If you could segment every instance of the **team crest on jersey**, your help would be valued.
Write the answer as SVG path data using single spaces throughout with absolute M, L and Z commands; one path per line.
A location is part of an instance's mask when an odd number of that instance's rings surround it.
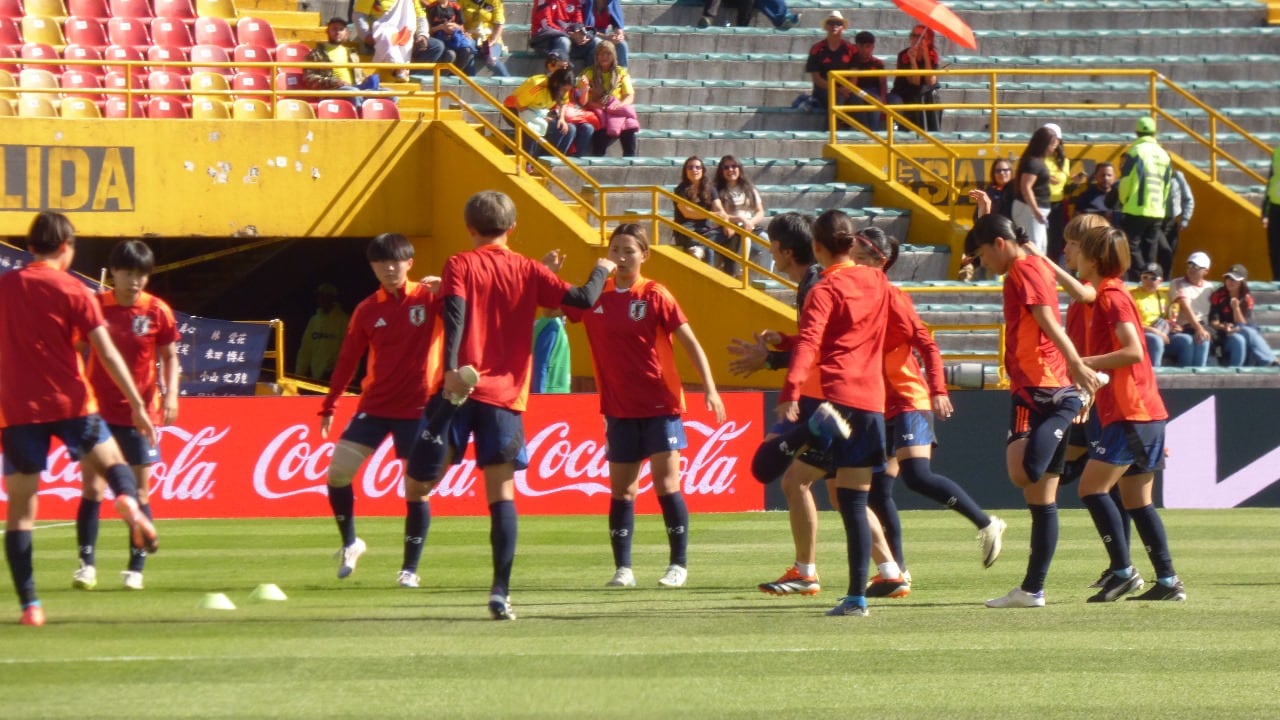
M 151 327 L 151 319 L 146 316 L 134 316 L 132 322 L 132 329 L 135 336 L 146 336 L 150 333 Z
M 629 313 L 632 320 L 637 321 L 644 319 L 647 313 L 647 301 L 641 300 L 634 300 L 630 302 Z
M 415 326 L 421 326 L 425 323 L 426 315 L 425 305 L 414 305 L 409 308 L 409 321 Z

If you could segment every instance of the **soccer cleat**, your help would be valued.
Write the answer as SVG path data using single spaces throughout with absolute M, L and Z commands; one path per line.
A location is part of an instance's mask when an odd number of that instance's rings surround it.
M 825 613 L 828 616 L 865 617 L 869 615 L 867 607 L 850 596 L 842 597 L 837 606 Z
M 658 583 L 662 586 L 672 588 L 683 587 L 687 580 L 687 568 L 672 563 L 667 569 L 663 576 L 659 578 Z
M 480 377 L 478 373 L 473 366 L 467 365 L 456 368 L 460 378 L 469 388 L 473 388 L 479 383 Z M 467 395 L 460 396 L 449 394 L 446 396 L 450 403 L 456 406 L 461 404 L 466 401 Z
M 126 570 L 121 573 L 122 579 L 122 587 L 127 590 L 135 590 L 139 591 L 144 589 L 143 574 L 138 571 L 132 571 Z
M 1002 537 L 1007 527 L 1004 521 L 995 516 L 989 516 L 990 521 L 987 526 L 979 530 L 977 537 L 982 554 L 984 567 L 989 568 L 997 561 L 1002 549 Z
M 896 599 L 905 598 L 910 594 L 911 588 L 910 577 L 904 573 L 901 577 L 893 579 L 886 579 L 878 574 L 871 579 L 866 589 L 865 597 L 880 597 Z
M 27 606 L 23 610 L 20 622 L 23 625 L 35 627 L 43 626 L 46 620 L 44 612 L 41 605 L 37 602 Z
M 516 620 L 516 615 L 513 609 L 508 596 L 497 594 L 491 594 L 488 603 L 488 609 L 493 620 Z
M 1153 583 L 1150 589 L 1139 595 L 1127 598 L 1128 601 L 1186 601 L 1187 597 L 1183 583 L 1178 579 L 1172 586 L 1167 586 L 1159 582 Z
M 135 498 L 123 494 L 115 499 L 115 508 L 130 530 L 130 541 L 133 548 L 144 551 L 148 554 L 154 554 L 158 549 L 158 542 L 156 529 L 151 521 L 141 510 Z
M 606 584 L 606 587 L 636 587 L 636 581 L 633 573 L 631 569 L 627 567 L 620 567 Z
M 1103 587 L 1107 579 L 1111 574 L 1110 567 L 1104 569 L 1096 581 L 1088 586 L 1087 587 L 1091 589 L 1099 589 Z
M 83 564 L 73 573 L 72 587 L 75 589 L 86 590 L 93 590 L 97 586 L 96 570 L 95 566 Z
M 852 430 L 848 423 L 830 402 L 824 402 L 813 412 L 808 421 L 809 430 L 816 436 L 822 439 L 824 445 L 828 446 L 837 436 L 843 439 L 850 438 Z
M 1005 596 L 987 600 L 984 605 L 991 608 L 1032 608 L 1045 606 L 1045 599 L 1043 590 L 1034 593 L 1030 593 L 1017 586 Z
M 1142 588 L 1145 583 L 1136 570 L 1130 565 L 1131 575 L 1126 578 L 1121 578 L 1113 572 L 1109 572 L 1099 592 L 1086 600 L 1091 603 L 1112 602 L 1124 595 Z
M 410 571 L 402 570 L 398 572 L 396 580 L 400 588 L 420 588 L 420 577 L 416 574 Z
M 357 538 L 353 543 L 340 549 L 334 556 L 339 559 L 339 565 L 337 573 L 338 579 L 344 579 L 352 574 L 356 567 L 358 559 L 365 551 L 367 546 L 362 539 Z
M 793 595 L 813 596 L 819 593 L 821 589 L 817 575 L 805 576 L 793 565 L 778 579 L 772 582 L 759 584 L 758 589 L 762 592 L 776 596 Z

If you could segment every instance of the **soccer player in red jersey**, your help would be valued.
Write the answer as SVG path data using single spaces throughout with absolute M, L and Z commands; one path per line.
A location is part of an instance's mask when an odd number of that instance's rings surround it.
M 979 529 L 978 539 L 984 567 L 991 567 L 1000 555 L 1005 522 L 985 513 L 961 486 L 951 479 L 933 472 L 929 464 L 936 439 L 933 425 L 935 416 L 946 420 L 954 413 L 946 388 L 941 355 L 931 333 L 915 311 L 910 295 L 890 284 L 883 367 L 886 391 L 885 418 L 889 457 L 883 470 L 874 473 L 869 504 L 883 527 L 902 576 L 875 576 L 867 590 L 868 597 L 905 597 L 911 584 L 902 553 L 901 526 L 892 490 L 899 473 L 909 489 L 965 516 Z M 855 262 L 887 272 L 897 260 L 899 248 L 898 240 L 873 226 L 859 231 L 858 237 L 866 241 L 855 244 L 852 255 Z M 923 376 L 917 353 L 923 361 L 926 372 Z
M 147 407 L 153 425 L 172 425 L 177 419 L 180 371 L 177 346 L 180 335 L 172 311 L 166 302 L 144 291 L 154 266 L 154 254 L 146 244 L 136 239 L 117 243 L 108 258 L 113 287 L 97 294 L 111 339 L 130 370 L 130 375 Z M 129 402 L 116 385 L 96 351 L 90 357 L 88 377 L 99 404 L 99 412 L 136 477 L 138 504 L 147 518 L 153 518 L 149 497 L 151 466 L 160 460 L 158 449 L 133 426 Z M 75 522 L 80 566 L 73 574 L 72 587 L 92 590 L 97 584 L 95 560 L 100 508 L 106 481 L 90 467 L 82 467 L 83 490 Z M 145 550 L 131 546 L 127 569 L 121 574 L 124 589 L 143 590 L 143 573 L 146 557 Z M 163 367 L 163 384 L 156 366 Z
M 828 615 L 866 616 L 865 590 L 871 546 L 871 531 L 866 513 L 873 468 L 884 461 L 884 403 L 883 344 L 887 318 L 888 280 L 882 271 L 852 263 L 852 246 L 859 241 L 852 218 L 837 209 L 820 214 L 813 226 L 814 256 L 824 267 L 822 278 L 809 294 L 800 317 L 800 329 L 778 408 L 779 415 L 793 421 L 798 420 L 800 390 L 816 363 L 826 403 L 813 413 L 820 427 L 830 428 L 830 453 L 835 471 L 836 503 L 845 525 L 850 579 L 848 593 Z M 801 461 L 794 461 L 788 471 L 808 472 Z
M 53 436 L 62 441 L 71 457 L 93 472 L 103 475 L 116 496 L 115 507 L 128 526 L 133 545 L 153 553 L 157 546 L 155 528 L 137 504 L 137 481 L 97 410 L 97 402 L 87 379 L 76 343 L 87 340 L 130 403 L 132 423 L 153 446 L 157 438 L 143 399 L 131 379 L 128 367 L 112 343 L 100 307 L 90 291 L 67 272 L 74 256 L 74 230 L 66 216 L 52 211 L 37 214 L 28 233 L 27 246 L 35 260 L 27 266 L 0 275 L 0 446 L 8 504 L 4 537 L 6 557 L 23 612 L 21 622 L 27 625 L 43 625 L 45 614 L 36 593 L 32 566 L 32 531 L 36 517 L 36 495 Z
M 1118 510 L 1108 491 L 1118 482 L 1123 500 L 1159 578 L 1151 590 L 1130 599 L 1184 601 L 1187 594 L 1174 569 L 1165 530 L 1152 501 L 1153 474 L 1164 466 L 1164 434 L 1167 415 L 1147 353 L 1138 310 L 1122 279 L 1130 265 L 1129 244 L 1123 231 L 1105 226 L 1089 231 L 1081 242 L 1079 263 L 1082 276 L 1097 288 L 1097 298 L 1088 329 L 1088 355 L 1083 360 L 1091 369 L 1110 371 L 1111 381 L 1096 392 L 1096 403 L 1100 432 L 1089 450 L 1090 458 L 1080 479 L 1079 494 L 1091 515 L 1110 558 L 1110 574 L 1089 602 L 1108 602 L 1141 588 L 1144 583 L 1130 562 L 1129 549 Z
M 438 297 L 431 285 L 407 279 L 414 262 L 414 247 L 402 234 L 384 233 L 375 237 L 366 250 L 366 257 L 381 287 L 357 306 L 353 312 L 320 413 L 320 436 L 327 439 L 335 410 L 361 359 L 368 352 L 367 373 L 363 380 L 357 411 L 335 446 L 327 480 L 328 497 L 343 543 L 338 553 L 338 579 L 350 576 L 367 546 L 355 531 L 353 479 L 363 463 L 389 435 L 392 439 L 397 458 L 408 459 L 430 394 L 441 385 L 440 355 L 442 336 Z M 416 588 L 420 583 L 417 570 L 430 522 L 429 485 L 407 478 L 405 488 L 406 511 L 403 562 L 396 580 L 401 587 Z
M 706 357 L 678 303 L 666 287 L 641 275 L 641 266 L 649 257 L 649 242 L 643 226 L 629 223 L 618 226 L 610 238 L 609 259 L 616 264 L 615 276 L 608 281 L 592 309 L 566 308 L 567 318 L 584 324 L 592 352 L 593 366 L 605 418 L 611 492 L 609 530 L 616 571 L 607 586 L 635 587 L 631 556 L 635 501 L 643 461 L 649 459 L 653 484 L 664 518 L 670 547 L 669 566 L 658 582 L 665 587 L 682 587 L 687 579 L 688 512 L 680 488 L 680 450 L 687 446 L 681 415 L 685 412 L 684 393 L 675 364 L 671 337 L 678 339 L 703 380 L 706 407 L 721 424 L 726 416 Z
M 1065 431 L 1082 407 L 1080 391 L 1095 392 L 1099 383 L 1096 374 L 1084 364 L 1059 323 L 1058 296 L 1050 261 L 1028 254 L 1024 247 L 1029 239 L 1004 216 L 989 214 L 978 219 L 966 240 L 966 254 L 978 256 L 989 272 L 1006 275 L 1003 290 L 1005 326 L 1004 364 L 1013 396 L 1006 460 L 1011 481 L 1022 490 L 1032 518 L 1031 547 L 1027 571 L 1021 584 L 1005 596 L 986 601 L 987 607 L 1044 607 L 1044 586 L 1058 539 L 1056 492 L 1063 461 Z
M 460 461 L 473 431 L 476 445 L 476 463 L 483 471 L 491 520 L 490 537 L 494 570 L 488 605 L 491 616 L 498 621 L 516 619 L 509 600 L 510 578 L 516 547 L 517 521 L 514 499 L 514 473 L 527 467 L 522 419 L 528 396 L 532 362 L 532 330 L 539 307 L 593 307 L 614 264 L 600 258 L 585 286 L 572 287 L 543 264 L 512 251 L 507 242 L 516 225 L 516 207 L 509 197 L 493 190 L 473 194 L 464 207 L 464 220 L 475 249 L 453 255 L 443 268 L 440 291 L 444 321 L 444 394 L 431 397 L 427 410 L 428 423 L 414 444 L 407 471 L 409 477 L 433 487 L 440 480 L 446 460 Z M 461 370 L 470 367 L 479 375 L 478 384 L 472 384 Z M 454 409 L 447 396 L 471 399 Z

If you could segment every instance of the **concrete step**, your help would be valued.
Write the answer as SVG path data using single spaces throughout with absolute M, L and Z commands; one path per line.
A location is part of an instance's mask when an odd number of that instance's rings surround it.
M 616 186 L 654 185 L 672 187 L 679 182 L 681 169 L 687 156 L 658 157 L 654 155 L 632 158 L 584 158 L 577 164 L 600 183 Z M 737 158 L 755 183 L 767 185 L 798 184 L 814 185 L 835 182 L 835 166 L 831 161 L 820 158 L 783 158 L 753 157 L 737 154 Z M 557 161 L 548 161 L 556 175 L 570 181 L 575 175 Z

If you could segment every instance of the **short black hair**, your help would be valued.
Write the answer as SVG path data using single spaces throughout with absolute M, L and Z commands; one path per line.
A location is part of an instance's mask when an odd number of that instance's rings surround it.
M 864 30 L 859 32 L 855 36 L 855 44 L 859 45 L 862 44 L 876 44 L 876 39 L 873 33 Z
M 807 266 L 814 263 L 812 229 L 813 217 L 796 212 L 788 212 L 777 215 L 770 221 L 767 231 L 771 242 L 777 242 L 781 249 L 789 250 L 797 263 Z
M 64 244 L 74 239 L 74 228 L 65 214 L 53 211 L 43 211 L 36 215 L 29 229 L 26 241 L 27 249 L 35 255 L 46 255 L 56 252 Z
M 150 247 L 139 240 L 128 240 L 119 243 L 113 247 L 108 260 L 109 269 L 118 270 L 135 271 L 149 276 L 154 269 L 155 261 L 154 254 Z
M 414 247 L 404 235 L 397 233 L 382 233 L 374 238 L 366 250 L 366 257 L 369 262 L 402 261 L 412 259 L 414 255 Z

